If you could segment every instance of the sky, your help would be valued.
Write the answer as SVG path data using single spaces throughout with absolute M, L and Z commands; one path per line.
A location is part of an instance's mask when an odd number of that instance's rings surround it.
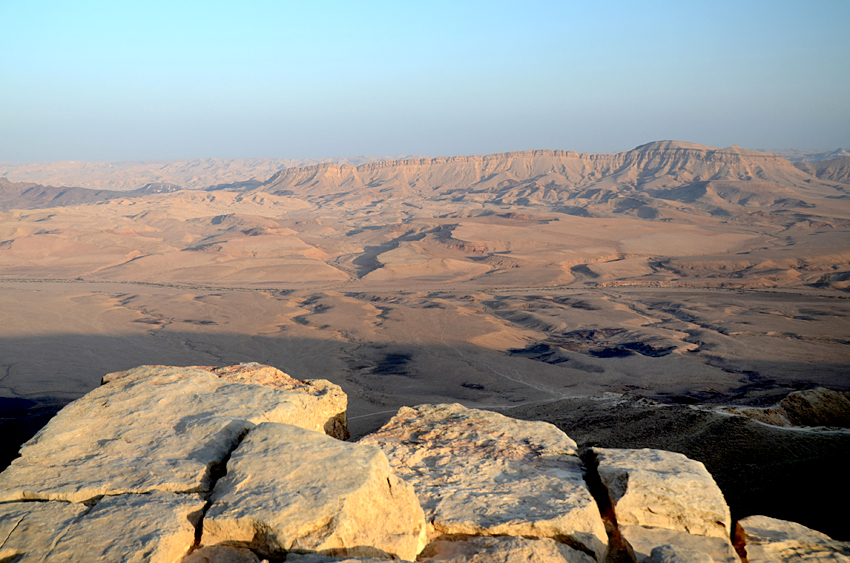
M 314 158 L 366 155 L 461 155 L 532 149 L 561 149 L 603 153 L 620 152 L 654 140 L 673 139 L 719 147 L 825 149 L 850 148 L 850 1 L 751 1 L 599 2 L 537 1 L 251 2 L 182 1 L 58 2 L 0 0 L 0 162 L 29 162 L 60 160 L 112 161 L 154 159 L 277 157 Z

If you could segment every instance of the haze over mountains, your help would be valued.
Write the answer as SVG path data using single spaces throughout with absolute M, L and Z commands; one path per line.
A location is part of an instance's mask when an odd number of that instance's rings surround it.
M 151 184 L 166 184 L 188 189 L 201 189 L 220 184 L 247 182 L 261 182 L 281 169 L 328 162 L 353 164 L 407 157 L 360 156 L 347 158 L 302 159 L 258 158 L 224 159 L 214 158 L 183 160 L 158 160 L 111 162 L 60 161 L 17 164 L 0 162 L 0 177 L 12 182 L 35 183 L 44 185 L 125 191 L 139 189 Z

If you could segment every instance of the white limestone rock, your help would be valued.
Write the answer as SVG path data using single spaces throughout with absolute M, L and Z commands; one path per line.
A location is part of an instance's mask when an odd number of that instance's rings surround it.
M 91 561 L 118 562 L 147 561 L 151 563 L 170 563 L 180 560 L 191 548 L 195 542 L 196 528 L 202 516 L 205 502 L 201 495 L 155 492 L 147 495 L 124 495 L 104 497 L 82 518 L 73 524 L 52 550 L 47 562 Z
M 291 550 L 315 551 L 330 555 L 361 556 L 395 556 L 412 560 L 424 546 L 426 534 L 424 516 L 412 487 L 393 474 L 386 456 L 376 447 L 337 441 L 325 435 L 284 424 L 263 423 L 252 430 L 233 453 L 227 465 L 227 473 L 216 485 L 211 496 L 212 504 L 204 520 L 202 545 L 226 544 L 250 547 L 265 556 L 280 556 Z
M 661 528 L 653 528 L 642 526 L 622 526 L 620 529 L 623 537 L 631 547 L 634 552 L 637 563 L 649 562 L 653 557 L 657 559 L 665 555 L 669 558 L 675 555 L 677 561 L 691 561 L 697 563 L 705 558 L 699 555 L 700 552 L 716 563 L 740 563 L 740 559 L 730 541 L 724 538 L 691 534 L 677 530 Z M 655 552 L 656 548 L 666 546 L 671 548 L 665 552 Z M 662 563 L 653 559 L 652 563 Z
M 228 382 L 260 385 L 294 393 L 288 400 L 301 408 L 303 416 L 297 425 L 307 429 L 319 431 L 342 440 L 348 439 L 349 435 L 347 424 L 347 396 L 338 385 L 322 379 L 299 380 L 274 367 L 253 362 L 224 367 L 203 367 Z
M 21 455 L 0 476 L 0 502 L 33 499 L 81 502 L 107 495 L 156 491 L 187 492 L 208 492 L 211 473 L 251 427 L 265 421 L 282 422 L 322 430 L 331 418 L 338 421 L 338 410 L 345 407 L 336 394 L 319 385 L 317 396 L 310 395 L 308 388 L 295 391 L 241 382 L 251 379 L 244 373 L 218 375 L 207 369 L 154 366 L 141 367 L 104 377 L 105 384 L 66 406 L 32 439 L 21 447 Z
M 837 541 L 822 533 L 796 523 L 763 516 L 750 516 L 737 522 L 745 534 L 744 540 L 747 558 L 750 563 L 768 563 L 825 562 L 850 563 L 850 542 Z
M 597 507 L 583 479 L 583 467 L 575 453 L 576 443 L 550 423 L 515 420 L 493 412 L 465 408 L 458 404 L 448 405 L 421 405 L 414 408 L 403 407 L 382 429 L 362 439 L 359 443 L 379 445 L 387 455 L 397 474 L 413 485 L 429 521 L 433 524 L 432 538 L 442 534 L 495 535 L 522 536 L 532 538 L 559 538 L 582 546 L 601 560 L 606 550 L 607 536 Z
M 427 546 L 418 559 L 420 561 L 435 561 L 453 563 L 594 563 L 595 559 L 582 552 L 548 538 L 536 539 L 529 539 L 518 537 L 493 537 L 473 536 L 460 539 L 437 539 Z
M 721 491 L 702 463 L 690 459 L 679 453 L 647 449 L 612 449 L 594 448 L 593 452 L 599 462 L 598 472 L 612 502 L 618 524 L 622 526 L 638 525 L 677 530 L 692 534 L 723 538 L 728 541 L 731 536 L 731 519 L 730 512 Z
M 93 561 L 108 563 L 140 562 L 159 563 L 172 563 L 179 560 L 189 551 L 195 540 L 196 526 L 201 516 L 205 502 L 198 494 L 181 495 L 157 492 L 147 495 L 123 495 L 103 498 L 91 509 L 82 504 L 54 502 L 0 504 L 0 526 L 3 560 L 18 563 L 59 563 Z
M 67 532 L 70 526 L 87 512 L 89 508 L 84 505 L 54 502 L 43 503 L 25 502 L 0 504 L 0 561 L 14 561 L 18 563 L 27 563 L 40 561 L 53 543 Z

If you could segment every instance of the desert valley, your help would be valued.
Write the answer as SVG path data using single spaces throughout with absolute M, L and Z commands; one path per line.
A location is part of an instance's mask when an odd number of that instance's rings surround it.
M 348 424 L 355 439 L 379 428 L 404 405 L 455 403 L 558 424 L 582 445 L 665 447 L 704 461 L 728 497 L 735 518 L 758 506 L 761 513 L 802 522 L 839 537 L 847 532 L 830 516 L 815 513 L 827 494 L 850 501 L 837 482 L 848 460 L 849 435 L 846 430 L 784 431 L 728 412 L 773 405 L 793 392 L 820 387 L 850 391 L 850 157 L 794 163 L 780 156 L 733 147 L 718 149 L 684 142 L 660 141 L 612 155 L 543 150 L 476 156 L 306 163 L 264 160 L 132 164 L 114 169 L 70 163 L 64 169 L 0 168 L 0 399 L 3 434 L 15 437 L 2 451 L 4 467 L 17 455 L 17 447 L 64 405 L 97 387 L 105 374 L 146 364 L 216 366 L 255 362 L 274 366 L 298 379 L 324 378 L 340 386 L 348 397 Z M 805 482 L 779 498 L 776 488 Z

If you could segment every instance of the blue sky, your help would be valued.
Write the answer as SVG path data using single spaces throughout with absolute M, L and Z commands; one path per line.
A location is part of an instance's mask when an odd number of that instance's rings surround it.
M 694 2 L 439 2 L 49 2 L 0 0 L 0 161 L 89 160 L 220 157 L 310 158 L 336 156 L 417 154 L 432 155 L 478 154 L 539 148 L 616 153 L 656 139 L 677 139 L 721 147 L 737 144 L 749 148 L 850 148 L 850 1 Z

